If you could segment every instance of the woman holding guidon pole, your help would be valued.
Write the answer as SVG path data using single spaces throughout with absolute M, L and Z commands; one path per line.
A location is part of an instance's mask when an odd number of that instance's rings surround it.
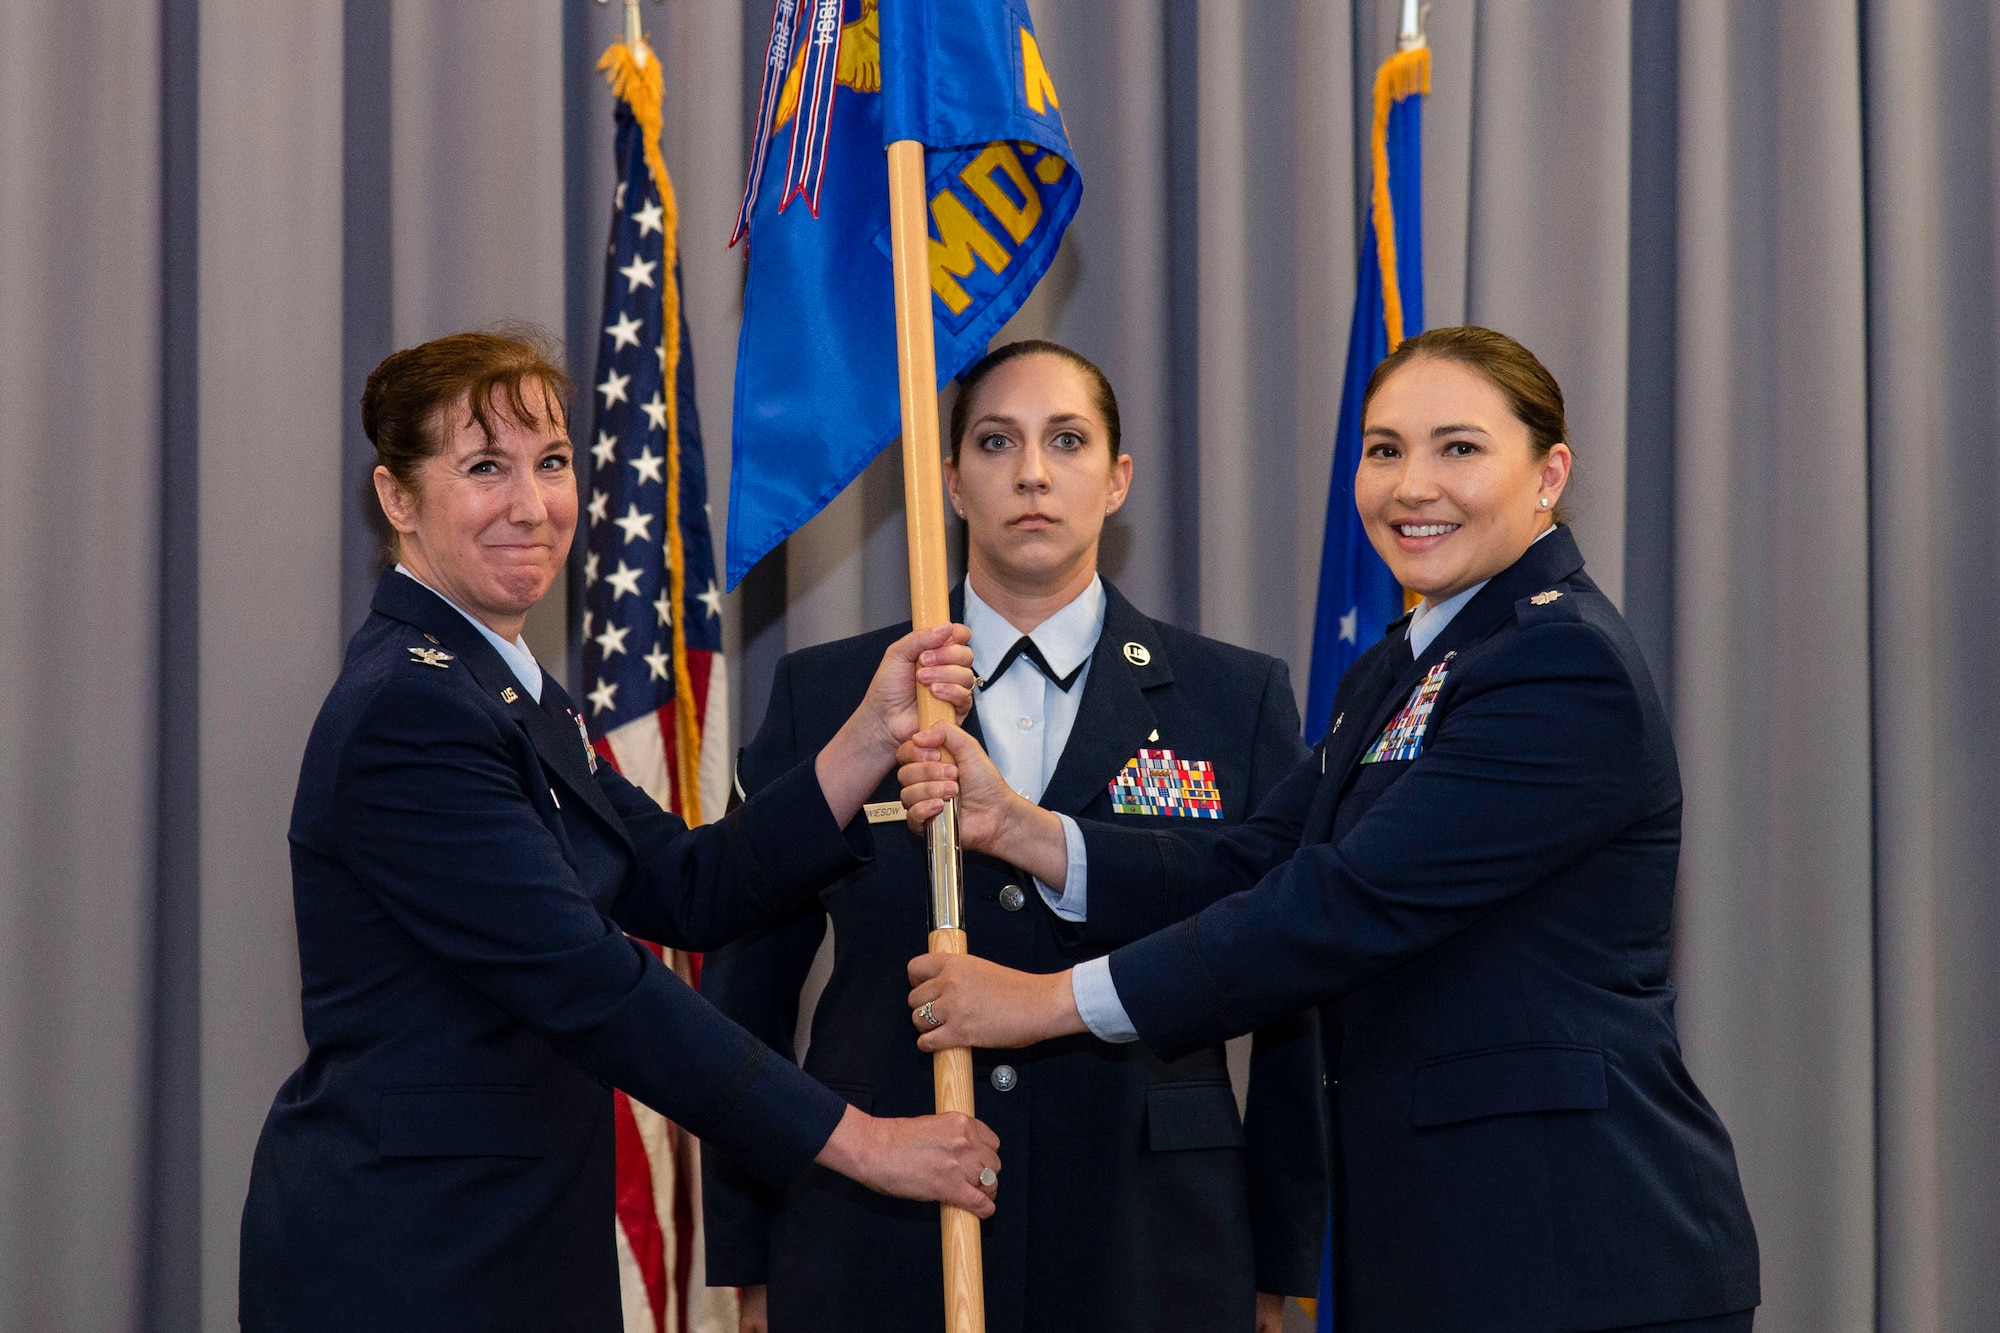
M 1187 920 L 1074 969 L 1030 976 L 975 958 L 929 955 L 912 962 L 910 1003 L 921 1046 L 1014 1047 L 1091 1033 L 1108 1042 L 1140 1041 L 1167 1059 L 1311 1003 L 1323 1006 L 1334 1160 L 1336 1325 L 1346 1333 L 1610 1330 L 1741 1333 L 1759 1300 L 1757 1250 L 1727 1134 L 1680 1061 L 1668 968 L 1682 796 L 1668 721 L 1629 629 L 1589 578 L 1559 505 L 1571 468 L 1560 388 L 1526 348 L 1491 330 L 1454 327 L 1408 339 L 1379 365 L 1366 388 L 1356 502 L 1376 550 L 1423 602 L 1347 673 L 1326 736 L 1239 830 L 1165 832 L 1082 821 L 1083 857 L 1072 856 L 1058 822 L 1011 791 L 978 745 L 956 726 L 931 727 L 904 747 L 903 794 L 916 826 L 956 794 L 965 846 L 1005 859 L 1067 893 L 1151 885 L 1159 902 L 1209 906 Z
M 258 1143 L 242 1225 L 240 1320 L 245 1330 L 475 1329 L 614 1330 L 622 1326 L 613 1230 L 613 1085 L 646 1102 L 780 1186 L 816 1162 L 869 1188 L 990 1214 L 999 1165 L 993 1133 L 965 1116 L 878 1120 L 812 1080 L 713 1009 L 626 933 L 703 950 L 789 911 L 827 880 L 867 863 L 871 843 L 856 816 L 915 723 L 920 691 L 960 711 L 971 704 L 965 632 L 946 626 L 888 641 L 855 710 L 823 744 L 720 823 L 691 830 L 595 758 L 573 701 L 536 664 L 520 636 L 524 617 L 564 567 L 579 509 L 566 426 L 567 379 L 540 347 L 516 337 L 463 333 L 395 353 L 370 375 L 361 411 L 376 452 L 375 489 L 396 536 L 397 568 L 385 573 L 307 744 L 290 831 L 308 1057 L 278 1093 Z
M 1126 498 L 1134 461 L 1122 448 L 1116 399 L 1102 372 L 1075 352 L 1043 341 L 997 348 L 963 375 L 952 415 L 944 480 L 968 531 L 968 576 L 952 596 L 951 619 L 968 624 L 979 683 L 967 724 L 989 740 L 1011 786 L 1060 822 L 1077 815 L 1140 830 L 1240 822 L 1304 754 L 1291 687 L 1282 663 L 1161 624 L 1138 612 L 1097 570 L 1102 529 Z M 1247 1119 L 1239 1115 L 1220 1043 L 1202 1043 L 1168 1062 L 1144 1048 L 1081 1037 L 973 1056 L 978 1115 L 1001 1136 L 1010 1174 L 983 1232 L 986 1329 L 1086 1328 L 1107 1333 L 1277 1332 L 1284 1294 L 1312 1292 L 1320 1265 L 1326 1201 L 1317 1024 L 1309 1009 L 1260 1028 L 1250 1064 Z M 830 921 L 835 964 L 814 1013 L 806 1069 L 877 1115 L 920 1112 L 933 1100 L 931 1061 L 910 1043 L 903 971 L 924 942 L 925 847 L 903 824 L 892 777 L 873 798 L 887 803 L 870 866 L 836 877 L 791 922 L 707 956 L 703 994 L 779 1051 L 790 1051 L 806 975 Z M 746 1287 L 744 1332 L 917 1333 L 940 1326 L 935 1211 L 873 1197 L 829 1172 L 811 1171 L 782 1189 L 761 1184 L 722 1153 L 704 1157 L 709 1281 Z M 967 939 L 977 955 L 1037 972 L 1102 953 L 1145 932 L 1162 908 L 1148 885 L 1099 880 L 1090 896 L 1054 892 L 998 859 L 970 854 L 963 869 Z M 779 664 L 763 726 L 741 760 L 743 788 L 759 793 L 823 744 L 860 696 L 897 627 L 793 653 Z M 1172 767 L 1202 776 L 1212 794 L 1157 800 L 1140 775 Z

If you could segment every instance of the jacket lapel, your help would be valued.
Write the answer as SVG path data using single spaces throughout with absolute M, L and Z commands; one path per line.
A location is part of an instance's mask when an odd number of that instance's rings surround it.
M 1560 526 L 1528 549 L 1514 564 L 1494 577 L 1460 611 L 1418 659 L 1405 652 L 1389 660 L 1407 664 L 1392 674 L 1386 687 L 1355 711 L 1342 726 L 1364 723 L 1344 738 L 1328 737 L 1326 773 L 1339 786 L 1425 674 L 1449 655 L 1481 641 L 1512 616 L 1515 602 L 1576 574 L 1584 563 L 1569 528 Z M 1407 627 L 1407 618 L 1390 627 L 1390 634 L 1401 638 Z
M 560 685 L 545 672 L 541 705 L 525 698 L 521 721 L 545 768 L 550 770 L 614 831 L 621 841 L 629 843 L 627 830 L 596 780 L 587 754 L 588 738 L 581 726 L 581 712 Z
M 1144 691 L 1169 683 L 1175 678 L 1154 624 L 1121 596 L 1108 580 L 1103 583 L 1107 601 L 1104 627 L 1093 653 L 1073 728 L 1040 803 L 1047 809 L 1071 815 L 1080 814 L 1109 784 L 1157 728 L 1157 719 Z M 1127 645 L 1136 645 L 1146 660 L 1142 665 L 1128 656 Z
M 1409 687 L 1401 683 L 1414 672 L 1415 664 L 1408 651 L 1405 636 L 1408 616 L 1390 624 L 1384 636 L 1388 640 L 1370 672 L 1336 714 L 1324 741 L 1325 773 L 1338 778 L 1344 776 L 1386 722 L 1391 704 L 1403 698 Z
M 555 720 L 574 711 L 566 695 L 548 672 L 543 674 L 543 700 L 555 707 L 554 716 L 527 694 L 511 669 L 487 641 L 456 608 L 426 586 L 392 569 L 382 575 L 371 609 L 411 625 L 448 650 L 471 675 L 478 687 L 524 730 L 543 766 L 629 845 L 626 829 L 590 772 L 583 751 L 583 740 L 571 723 L 565 730 Z

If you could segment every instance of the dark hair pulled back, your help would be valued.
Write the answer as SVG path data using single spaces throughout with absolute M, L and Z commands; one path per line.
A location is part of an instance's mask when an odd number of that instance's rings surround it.
M 1406 339 L 1376 366 L 1365 387 L 1361 413 L 1365 422 L 1369 404 L 1382 385 L 1401 368 L 1418 359 L 1444 360 L 1466 366 L 1493 385 L 1507 401 L 1511 412 L 1527 429 L 1530 445 L 1537 459 L 1545 458 L 1554 445 L 1568 441 L 1563 392 L 1555 378 L 1532 352 L 1510 336 L 1481 326 L 1456 326 L 1430 330 Z M 1552 514 L 1557 523 L 1568 521 L 1562 504 Z
M 964 436 L 971 422 L 971 404 L 977 389 L 995 369 L 1024 356 L 1044 353 L 1057 357 L 1081 372 L 1089 382 L 1094 403 L 1106 426 L 1111 459 L 1116 460 L 1121 450 L 1121 428 L 1117 400 L 1108 378 L 1100 368 L 1075 350 L 1049 340 L 1029 339 L 1013 342 L 991 350 L 958 377 L 959 389 L 953 404 L 949 426 L 950 457 L 955 465 L 959 460 Z

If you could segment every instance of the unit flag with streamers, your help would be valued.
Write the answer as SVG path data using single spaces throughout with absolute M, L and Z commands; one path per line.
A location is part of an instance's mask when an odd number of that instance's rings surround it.
M 729 586 L 835 497 L 901 430 L 885 147 L 911 139 L 925 144 L 936 367 L 940 387 L 977 359 L 1050 265 L 1082 194 L 1057 95 L 1024 2 L 1014 0 L 776 0 L 752 137 L 749 172 L 732 242 L 748 236 L 749 268 L 738 354 L 727 558 Z

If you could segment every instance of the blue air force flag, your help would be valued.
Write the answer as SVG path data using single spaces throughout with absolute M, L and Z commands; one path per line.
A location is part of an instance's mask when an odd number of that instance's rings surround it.
M 1359 656 L 1403 610 L 1402 591 L 1371 544 L 1354 505 L 1353 483 L 1361 458 L 1361 397 L 1372 371 L 1396 344 L 1424 329 L 1421 232 L 1421 97 L 1429 92 L 1429 48 L 1419 45 L 1392 55 L 1378 70 L 1374 90 L 1368 225 L 1363 230 L 1358 277 L 1334 451 L 1304 725 L 1309 739 L 1318 737 L 1328 725 L 1339 680 Z
M 1082 196 L 1056 94 L 1022 0 L 776 0 L 744 198 L 733 240 L 747 234 L 750 254 L 737 368 L 727 563 L 729 587 L 843 489 L 900 431 L 885 145 L 909 138 L 925 143 L 936 361 L 940 387 L 976 359 L 1048 267 Z

